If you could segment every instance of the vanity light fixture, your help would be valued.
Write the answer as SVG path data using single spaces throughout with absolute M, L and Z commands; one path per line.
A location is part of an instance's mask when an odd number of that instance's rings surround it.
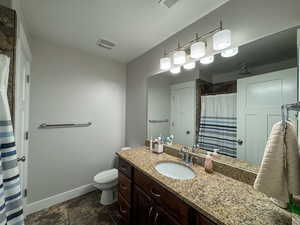
M 218 32 L 213 35 L 213 46 L 214 50 L 218 50 L 217 51 L 225 49 L 231 46 L 231 31 L 227 29 L 226 30 L 222 30 Z
M 171 58 L 167 56 L 167 54 L 165 50 L 164 53 L 164 57 L 160 59 L 160 69 L 164 71 L 170 70 L 171 68 Z
M 185 51 L 181 49 L 180 44 L 178 41 L 178 47 L 173 54 L 173 64 L 176 65 L 183 65 L 186 61 L 186 55 Z
M 227 58 L 227 57 L 231 57 L 237 55 L 238 53 L 238 47 L 234 47 L 232 48 L 226 49 L 221 52 L 221 56 Z
M 196 63 L 194 61 L 190 61 L 192 62 L 189 62 L 183 65 L 183 68 L 187 70 L 191 70 L 195 68 L 196 67 Z
M 196 33 L 196 37 L 190 41 L 187 42 L 182 45 L 178 44 L 177 48 L 169 52 L 165 52 L 164 57 L 160 59 L 160 69 L 166 71 L 164 70 L 169 70 L 173 73 L 175 69 L 175 75 L 178 70 L 177 66 L 182 66 L 186 69 L 187 68 L 193 68 L 195 64 L 191 62 L 187 62 L 187 54 L 190 58 L 200 60 L 201 63 L 206 64 L 212 63 L 214 60 L 214 53 L 210 56 L 204 57 L 206 53 L 207 43 L 207 39 L 212 38 L 212 49 L 218 51 L 225 50 L 221 52 L 223 57 L 231 57 L 228 55 L 233 54 L 232 56 L 238 53 L 238 49 L 232 47 L 231 54 L 228 48 L 231 46 L 231 31 L 227 29 L 223 29 L 223 24 L 221 20 L 219 26 L 215 28 L 206 33 L 200 35 Z M 172 63 L 176 67 L 172 68 Z
M 174 65 L 183 65 L 186 61 L 186 55 L 185 51 L 179 50 L 181 51 L 175 51 L 173 55 L 173 61 Z
M 189 56 L 187 57 L 187 61 L 183 66 L 183 68 L 186 70 L 191 70 L 195 68 L 196 67 L 196 63 L 195 60 L 194 60 Z
M 209 64 L 213 62 L 214 60 L 214 56 L 213 55 L 211 56 L 207 56 L 200 59 L 200 63 L 203 64 Z
M 166 71 L 170 69 L 171 67 L 171 59 L 168 57 L 163 57 L 165 58 L 161 58 L 160 61 L 160 69 Z
M 181 67 L 179 66 L 173 66 L 170 70 L 171 73 L 174 74 L 179 74 L 181 71 Z
M 202 41 L 198 41 L 193 44 L 192 44 L 190 48 L 190 53 L 191 51 L 190 57 L 194 59 L 199 59 L 205 55 L 206 51 L 206 43 Z M 199 39 L 199 35 L 197 33 L 196 36 L 196 40 Z

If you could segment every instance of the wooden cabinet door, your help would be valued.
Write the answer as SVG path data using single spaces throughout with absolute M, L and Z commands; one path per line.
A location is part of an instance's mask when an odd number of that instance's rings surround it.
M 205 217 L 199 214 L 198 217 L 197 221 L 197 225 L 217 225 Z
M 130 214 L 131 209 L 130 207 L 124 198 L 120 195 L 118 196 L 119 200 L 118 199 L 119 207 L 119 212 L 121 216 L 122 221 L 124 225 L 126 224 L 130 224 L 131 215 Z
M 153 225 L 182 225 L 178 222 L 166 212 L 166 211 L 159 207 L 160 208 L 156 208 L 156 211 L 154 217 L 154 221 Z
M 126 161 L 123 159 L 119 157 L 118 170 L 120 171 L 128 177 L 131 178 L 132 176 L 133 167 Z
M 190 224 L 189 219 L 190 215 L 189 214 L 189 209 L 190 207 L 181 200 L 175 196 L 175 195 L 168 191 L 159 184 L 138 170 L 134 170 L 134 181 L 142 190 L 143 191 L 149 195 L 157 205 L 162 207 L 167 210 L 167 213 L 180 222 L 180 224 L 184 225 L 188 225 Z
M 154 220 L 156 213 L 156 209 L 154 204 L 150 197 L 146 195 L 143 191 L 136 186 L 134 186 L 133 203 L 134 201 L 133 208 L 133 220 L 132 218 L 133 225 L 154 225 Z

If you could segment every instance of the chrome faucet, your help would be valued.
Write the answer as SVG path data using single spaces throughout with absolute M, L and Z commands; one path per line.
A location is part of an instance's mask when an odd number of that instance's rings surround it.
M 185 164 L 191 164 L 192 162 L 192 155 L 190 153 L 188 148 L 186 147 L 182 147 L 179 153 L 181 155 L 181 159 L 183 160 Z

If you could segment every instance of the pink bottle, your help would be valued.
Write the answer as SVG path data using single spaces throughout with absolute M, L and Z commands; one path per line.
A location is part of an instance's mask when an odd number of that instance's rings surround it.
M 206 157 L 204 165 L 205 171 L 208 173 L 213 173 L 213 162 L 211 153 L 209 152 L 207 156 Z

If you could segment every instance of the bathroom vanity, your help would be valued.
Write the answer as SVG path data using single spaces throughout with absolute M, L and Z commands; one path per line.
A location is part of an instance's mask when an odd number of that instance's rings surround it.
M 209 225 L 217 224 L 230 225 L 269 225 L 276 225 L 291 224 L 291 215 L 273 204 L 268 197 L 261 193 L 255 191 L 251 185 L 236 180 L 219 173 L 207 174 L 202 166 L 196 164 L 189 166 L 197 176 L 195 178 L 182 180 L 170 178 L 159 173 L 154 167 L 161 162 L 169 162 L 182 163 L 180 159 L 165 153 L 161 154 L 155 154 L 151 152 L 145 147 L 140 147 L 131 150 L 121 151 L 117 153 L 119 157 L 119 208 L 122 216 L 123 224 L 140 225 Z
M 205 225 L 210 225 L 215 224 L 196 211 L 188 205 L 150 177 L 144 174 L 137 168 L 133 166 L 120 157 L 119 166 L 119 201 L 120 211 L 124 224 L 147 225 L 153 224 L 162 225 L 186 225 L 190 224 Z

